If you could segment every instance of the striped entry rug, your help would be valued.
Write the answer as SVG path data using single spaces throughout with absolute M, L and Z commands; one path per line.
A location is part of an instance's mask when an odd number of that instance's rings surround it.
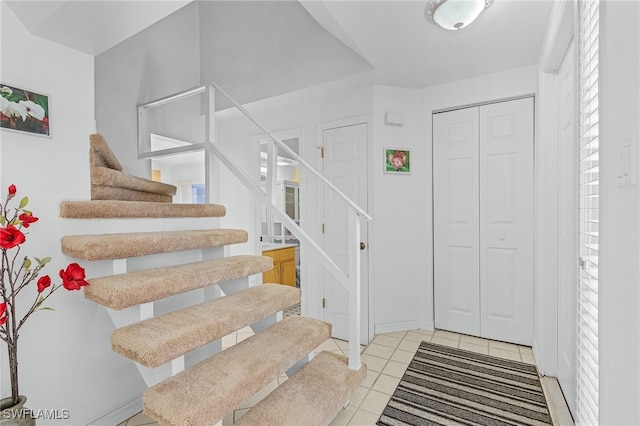
M 499 358 L 426 342 L 422 342 L 413 359 L 377 423 L 384 426 L 413 425 L 552 425 L 551 419 L 535 365 Z

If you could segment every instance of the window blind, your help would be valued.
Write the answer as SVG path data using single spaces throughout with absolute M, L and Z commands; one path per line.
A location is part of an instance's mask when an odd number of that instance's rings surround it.
M 599 12 L 599 0 L 578 0 L 578 55 L 579 131 L 579 197 L 578 250 L 580 259 L 578 291 L 577 388 L 577 398 L 576 425 L 599 425 L 598 311 L 598 281 L 599 167 L 598 80 Z

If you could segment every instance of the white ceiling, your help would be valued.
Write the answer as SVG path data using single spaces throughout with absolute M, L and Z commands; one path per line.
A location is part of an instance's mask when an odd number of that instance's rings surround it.
M 372 81 L 383 84 L 418 88 L 533 64 L 537 62 L 552 5 L 551 0 L 496 0 L 471 26 L 455 32 L 443 30 L 428 22 L 424 14 L 427 1 L 403 0 L 381 1 L 304 0 L 300 3 L 323 27 L 373 66 Z M 44 1 L 5 1 L 26 27 L 32 33 L 92 55 L 98 55 L 190 2 L 191 0 L 102 1 L 98 0 Z

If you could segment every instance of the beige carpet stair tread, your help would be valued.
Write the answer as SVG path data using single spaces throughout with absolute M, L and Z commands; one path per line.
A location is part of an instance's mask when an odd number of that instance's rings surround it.
M 100 133 L 90 134 L 90 167 L 105 167 L 120 171 L 122 170 L 122 166 L 104 138 Z
M 144 410 L 146 414 L 163 425 L 213 425 L 223 418 L 237 406 L 274 380 L 315 348 L 328 339 L 331 334 L 331 325 L 314 319 L 297 316 L 291 316 L 247 339 L 146 390 L 143 395 Z
M 145 192 L 162 195 L 172 196 L 176 194 L 177 188 L 176 186 L 140 177 L 127 174 L 121 171 L 106 167 L 91 167 L 90 172 L 92 185 L 96 185 L 127 189 L 137 191 Z
M 74 258 L 88 261 L 118 259 L 184 250 L 205 248 L 247 242 L 248 236 L 247 231 L 231 229 L 213 229 L 211 230 L 194 230 L 136 233 L 65 236 L 61 240 L 63 253 Z
M 286 308 L 300 302 L 300 289 L 282 285 L 259 285 L 240 292 L 143 321 L 115 330 L 111 336 L 113 350 L 147 367 L 154 368 L 244 327 L 254 323 Z
M 97 278 L 89 279 L 90 286 L 83 287 L 85 298 L 115 310 L 119 310 L 136 305 L 149 302 L 215 284 L 232 280 L 267 271 L 273 268 L 273 261 L 269 257 L 246 255 L 239 255 L 193 263 L 145 270 Z
M 131 201 L 145 202 L 168 203 L 172 203 L 173 197 L 169 195 L 158 194 L 147 192 L 133 190 L 125 188 L 117 188 L 109 186 L 99 185 L 95 185 L 91 184 L 91 200 L 108 200 Z
M 273 425 L 290 426 L 298 425 L 313 426 L 328 426 L 349 400 L 351 396 L 365 378 L 367 373 L 366 364 L 358 370 L 352 370 L 348 368 L 348 359 L 343 356 L 329 352 L 321 352 L 292 377 L 272 392 L 247 413 L 240 418 L 236 425 L 253 426 Z
M 223 217 L 226 213 L 225 206 L 214 204 L 175 204 L 163 202 L 130 201 L 110 200 L 94 200 L 92 201 L 64 201 L 60 203 L 60 214 L 61 218 L 86 219 L 125 218 L 174 218 L 197 217 Z

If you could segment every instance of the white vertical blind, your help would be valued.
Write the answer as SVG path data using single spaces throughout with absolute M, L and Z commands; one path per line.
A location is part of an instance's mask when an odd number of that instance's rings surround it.
M 599 172 L 598 67 L 599 23 L 599 0 L 578 0 L 578 11 L 579 135 L 579 204 L 578 246 L 581 265 L 579 272 L 578 306 L 577 391 L 577 415 L 576 424 L 581 425 L 597 425 L 599 421 L 598 323 L 598 252 Z

